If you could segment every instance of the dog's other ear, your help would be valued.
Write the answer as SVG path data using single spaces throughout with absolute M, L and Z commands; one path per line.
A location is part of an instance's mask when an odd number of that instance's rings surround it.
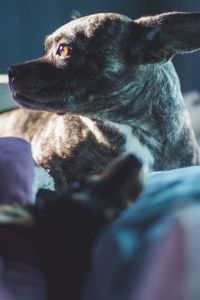
M 131 202 L 136 200 L 143 188 L 144 184 L 144 170 L 142 161 L 138 159 L 134 154 L 130 154 L 116 159 L 115 159 L 108 168 L 106 168 L 98 177 L 97 175 L 98 180 L 96 186 L 96 190 L 102 197 L 107 197 L 111 199 L 112 197 L 117 196 L 121 197 L 121 201 L 124 201 L 124 199 L 129 199 Z
M 164 13 L 159 15 L 147 17 L 143 17 L 134 21 L 132 25 L 132 36 L 135 44 L 135 39 L 134 35 L 138 36 L 138 31 L 140 36 L 136 48 L 138 52 L 142 53 L 142 57 L 140 59 L 140 63 L 154 63 L 162 61 L 166 61 L 173 57 L 175 54 L 191 52 L 200 49 L 200 13 L 190 13 L 172 12 L 170 13 Z M 132 52 L 133 56 L 137 55 L 133 48 Z
M 72 10 L 72 13 L 71 11 L 70 16 L 71 20 L 74 20 L 79 18 L 82 17 L 81 13 L 77 10 Z

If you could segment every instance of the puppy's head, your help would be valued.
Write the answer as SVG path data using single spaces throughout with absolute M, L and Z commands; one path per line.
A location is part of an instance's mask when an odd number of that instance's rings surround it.
M 143 187 L 142 163 L 133 155 L 129 155 L 118 159 L 114 162 L 101 174 L 94 178 L 87 178 L 81 183 L 76 183 L 67 191 L 61 194 L 56 192 L 45 190 L 40 190 L 37 196 L 36 204 L 20 204 L 0 205 L 0 220 L 1 230 L 5 225 L 7 229 L 24 238 L 32 241 L 36 250 L 40 257 L 40 266 L 47 280 L 48 290 L 48 299 L 80 299 L 80 289 L 84 278 L 88 270 L 92 248 L 95 242 L 97 235 L 101 228 L 113 221 L 123 209 L 127 207 L 131 202 L 136 200 Z
M 39 59 L 9 68 L 9 81 L 14 100 L 21 106 L 30 109 L 51 111 L 59 113 L 64 113 L 69 111 L 94 115 L 103 114 L 119 105 L 123 100 L 130 101 L 138 98 L 139 88 L 147 76 L 146 71 L 148 66 L 169 60 L 175 54 L 194 50 L 200 48 L 200 41 L 198 37 L 200 18 L 199 14 L 170 13 L 151 17 L 140 18 L 134 21 L 122 15 L 111 13 L 102 13 L 73 20 L 60 28 L 47 38 L 45 42 L 45 55 Z

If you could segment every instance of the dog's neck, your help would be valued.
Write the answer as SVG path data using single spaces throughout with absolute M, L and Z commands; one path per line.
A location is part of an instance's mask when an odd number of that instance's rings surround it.
M 113 96 L 117 104 L 110 109 L 105 110 L 93 115 L 104 124 L 103 133 L 106 134 L 110 127 L 116 130 L 125 137 L 128 151 L 132 151 L 136 150 L 135 137 L 141 145 L 139 151 L 143 153 L 142 160 L 148 159 L 147 164 L 151 163 L 151 158 L 153 157 L 153 164 L 155 170 L 167 169 L 179 167 L 180 164 L 176 161 L 177 155 L 180 155 L 180 161 L 182 161 L 182 165 L 188 165 L 187 160 L 195 161 L 199 155 L 198 148 L 193 130 L 190 121 L 188 112 L 185 106 L 178 77 L 172 63 L 169 62 L 162 65 L 148 65 L 141 67 L 138 71 L 137 78 L 134 78 L 134 83 L 125 86 L 121 92 L 116 91 Z M 183 148 L 186 143 L 191 146 Z M 151 151 L 149 156 L 146 150 Z
M 134 81 L 130 82 L 121 89 L 117 90 L 111 95 L 107 96 L 115 98 L 115 104 L 110 108 L 98 111 L 92 116 L 105 120 L 109 120 L 113 122 L 125 124 L 133 126 L 150 133 L 154 130 L 154 133 L 158 132 L 165 135 L 176 135 L 177 131 L 184 126 L 190 126 L 189 118 L 181 92 L 179 80 L 171 60 L 170 62 L 163 64 L 147 65 L 139 67 L 136 75 L 134 69 Z

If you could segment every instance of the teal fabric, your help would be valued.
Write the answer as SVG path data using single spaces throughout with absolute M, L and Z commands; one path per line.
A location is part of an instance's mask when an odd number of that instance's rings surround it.
M 163 171 L 150 173 L 147 177 L 145 187 L 143 192 L 135 203 L 127 210 L 123 212 L 118 220 L 112 226 L 111 230 L 116 227 L 120 226 L 125 222 L 126 224 L 129 219 L 133 224 L 141 223 L 150 218 L 150 216 L 154 216 L 167 213 L 167 211 L 175 208 L 178 206 L 185 205 L 188 201 L 200 199 L 200 166 L 194 166 L 167 171 Z
M 149 174 L 147 178 L 145 187 L 143 192 L 137 201 L 128 209 L 122 213 L 120 217 L 104 234 L 116 241 L 120 248 L 125 260 L 133 258 L 134 254 L 141 246 L 144 240 L 154 239 L 154 231 L 157 236 L 158 231 L 162 232 L 163 224 L 162 219 L 180 208 L 194 201 L 200 201 L 200 166 L 193 166 L 195 167 L 190 167 L 172 170 L 168 171 L 156 172 Z
M 200 207 L 200 166 L 190 167 L 167 171 L 155 172 L 148 175 L 144 190 L 137 201 L 128 209 L 121 214 L 121 215 L 115 222 L 102 232 L 98 239 L 93 252 L 91 268 L 83 290 L 83 300 L 93 300 L 130 299 L 130 290 L 137 290 L 138 275 L 153 247 L 159 248 L 166 235 L 173 227 L 177 219 L 177 214 L 181 211 L 180 208 L 186 208 L 192 205 L 196 202 Z
M 154 238 L 154 226 L 156 226 L 156 235 L 158 231 L 162 232 L 163 224 L 163 218 L 171 214 L 175 211 L 189 203 L 200 200 L 200 166 L 193 166 L 195 167 L 190 167 L 172 170 L 168 171 L 156 172 L 149 174 L 146 180 L 146 184 L 143 192 L 135 203 L 130 208 L 123 212 L 118 220 L 103 233 L 110 238 L 114 239 L 118 244 L 125 259 L 130 259 L 139 248 L 145 239 L 148 240 Z M 157 227 L 157 223 L 161 224 Z

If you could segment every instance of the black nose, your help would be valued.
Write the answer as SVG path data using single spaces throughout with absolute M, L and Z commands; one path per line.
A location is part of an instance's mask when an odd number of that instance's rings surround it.
M 9 67 L 8 70 L 9 81 L 13 82 L 11 81 L 13 80 L 15 76 L 14 71 L 12 67 Z

